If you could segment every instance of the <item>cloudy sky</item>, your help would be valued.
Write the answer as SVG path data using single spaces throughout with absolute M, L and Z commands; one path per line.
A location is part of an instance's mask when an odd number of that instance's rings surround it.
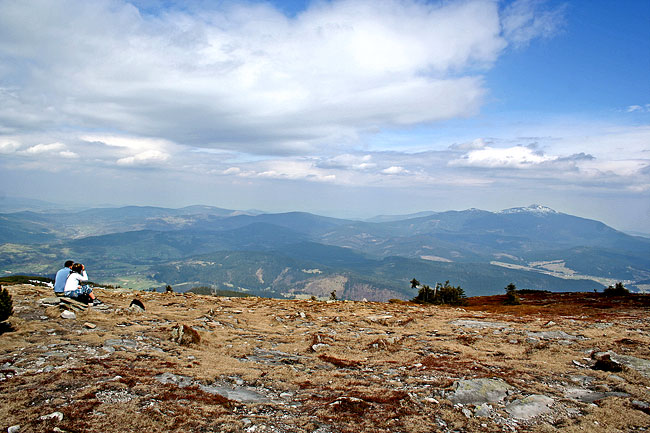
M 616 228 L 650 233 L 650 2 L 644 0 L 609 1 L 503 0 L 334 0 L 252 1 L 0 0 L 0 196 L 18 196 L 77 205 L 130 204 L 178 207 L 193 204 L 272 211 L 303 210 L 332 216 L 353 217 L 472 208 L 494 210 L 537 203 L 565 212 L 604 221 Z

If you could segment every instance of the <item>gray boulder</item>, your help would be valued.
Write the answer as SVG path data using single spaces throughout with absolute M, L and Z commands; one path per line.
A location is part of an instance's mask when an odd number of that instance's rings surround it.
M 554 403 L 553 399 L 547 396 L 541 395 L 532 395 L 524 398 L 515 400 L 506 406 L 506 412 L 514 418 L 525 420 L 527 420 L 543 414 L 551 412 L 550 406 Z
M 496 379 L 480 378 L 481 379 L 462 380 L 456 381 L 453 386 L 454 392 L 447 398 L 454 403 L 469 404 L 495 403 L 504 400 L 508 392 L 515 388 L 500 379 Z

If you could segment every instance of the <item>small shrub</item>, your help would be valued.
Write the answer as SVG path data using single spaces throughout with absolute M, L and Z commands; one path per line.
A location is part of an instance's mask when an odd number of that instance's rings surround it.
M 439 283 L 438 282 L 433 290 L 427 284 L 420 287 L 418 294 L 411 302 L 441 305 L 441 304 L 458 306 L 466 304 L 466 296 L 463 289 L 459 286 L 455 287 L 449 284 L 449 279 L 443 284 Z M 412 284 L 418 280 L 413 279 Z
M 603 292 L 605 296 L 625 296 L 630 294 L 629 289 L 625 288 L 622 282 L 618 282 L 613 286 L 608 286 Z
M 171 285 L 167 285 L 165 288 L 165 292 L 168 293 L 173 293 L 174 291 Z
M 504 301 L 504 305 L 520 305 L 521 303 L 516 287 L 513 283 L 510 283 L 509 285 L 505 287 L 506 293 L 506 300 Z
M 0 286 L 0 322 L 3 322 L 9 318 L 13 313 L 13 305 L 12 298 L 8 291 Z
M 329 299 L 332 300 L 337 300 L 336 290 L 335 290 L 331 292 L 330 295 Z

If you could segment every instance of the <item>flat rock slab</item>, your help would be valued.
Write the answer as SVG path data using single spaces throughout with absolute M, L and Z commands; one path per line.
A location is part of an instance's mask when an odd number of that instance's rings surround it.
M 447 398 L 454 403 L 469 404 L 495 403 L 504 400 L 509 390 L 515 389 L 501 379 L 497 379 L 479 378 L 481 379 L 461 380 L 454 382 L 454 392 Z
M 108 339 L 104 341 L 104 347 L 110 347 L 122 349 L 133 349 L 137 348 L 137 342 L 133 340 L 125 339 Z
M 53 306 L 59 305 L 61 301 L 61 298 L 57 297 L 48 297 L 46 298 L 40 299 L 39 301 L 42 305 Z
M 524 398 L 515 400 L 506 406 L 506 412 L 514 418 L 525 420 L 527 420 L 543 414 L 549 413 L 552 411 L 550 407 L 555 401 L 550 397 L 542 395 L 532 395 Z
M 184 388 L 192 385 L 194 381 L 192 377 L 173 374 L 173 373 L 166 372 L 161 374 L 154 377 L 158 382 L 165 384 L 173 384 L 181 388 Z
M 449 323 L 452 325 L 468 328 L 483 329 L 489 328 L 490 329 L 501 329 L 508 328 L 511 324 L 500 322 L 481 321 L 475 320 L 457 320 Z
M 199 385 L 199 388 L 205 392 L 212 394 L 217 394 L 228 399 L 244 403 L 265 403 L 270 401 L 264 394 L 248 388 L 242 387 L 232 387 L 221 385 Z
M 192 377 L 173 374 L 167 372 L 154 377 L 159 382 L 165 384 L 172 384 L 182 388 L 194 385 L 198 385 L 201 390 L 207 393 L 220 395 L 228 399 L 244 403 L 265 403 L 270 401 L 265 395 L 248 387 L 219 385 L 215 384 L 211 385 L 204 385 L 197 382 Z
M 61 301 L 59 305 L 69 307 L 76 310 L 81 311 L 85 310 L 88 308 L 87 304 L 80 302 L 70 298 L 64 297 L 57 298 Z
M 614 361 L 624 365 L 629 368 L 634 370 L 638 372 L 642 375 L 646 377 L 650 378 L 650 360 L 643 359 L 625 355 L 620 355 L 612 351 L 605 352 L 610 355 L 610 358 Z
M 245 360 L 261 363 L 270 364 L 293 364 L 300 363 L 303 357 L 300 356 L 273 350 L 267 350 L 258 348 L 254 348 L 254 355 L 246 355 Z
M 531 337 L 546 340 L 564 340 L 569 341 L 584 340 L 588 339 L 586 337 L 573 335 L 567 333 L 563 331 L 543 331 L 541 332 L 527 332 L 527 336 Z

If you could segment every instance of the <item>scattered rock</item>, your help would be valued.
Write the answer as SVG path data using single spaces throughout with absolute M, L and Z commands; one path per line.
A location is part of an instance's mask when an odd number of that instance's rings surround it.
M 636 371 L 645 377 L 650 378 L 650 360 L 643 359 L 625 355 L 620 355 L 612 351 L 608 351 L 607 353 L 612 361 L 616 362 Z
M 319 344 L 315 344 L 311 346 L 311 349 L 315 352 L 317 352 L 322 349 L 325 349 L 331 346 L 327 345 L 329 344 L 320 343 Z
M 527 420 L 543 414 L 551 412 L 550 406 L 554 403 L 553 399 L 547 396 L 541 395 L 532 395 L 524 398 L 515 400 L 506 406 L 506 412 L 515 418 L 520 419 Z
M 492 328 L 503 329 L 509 327 L 509 324 L 501 322 L 480 321 L 476 320 L 456 320 L 450 323 L 451 325 L 463 327 L 468 328 L 475 328 L 479 329 Z
M 469 404 L 494 403 L 502 401 L 510 390 L 515 388 L 500 379 L 495 379 L 481 378 L 479 379 L 461 380 L 454 382 L 453 386 L 454 390 L 453 394 L 449 396 L 449 400 L 454 403 Z
M 650 415 L 650 404 L 646 402 L 638 400 L 633 400 L 631 403 L 634 408 L 642 411 Z
M 96 397 L 100 402 L 113 404 L 114 403 L 124 403 L 132 400 L 135 396 L 131 394 L 126 390 L 109 390 L 105 391 L 101 391 L 96 393 Z
M 200 344 L 201 338 L 198 332 L 189 326 L 182 324 L 184 325 L 178 325 L 172 328 L 171 335 L 171 339 L 179 344 L 187 346 L 193 344 Z
M 484 403 L 477 406 L 476 406 L 474 414 L 477 417 L 484 417 L 486 418 L 490 417 L 493 412 L 493 408 L 490 404 Z
M 366 316 L 365 320 L 370 323 L 375 323 L 383 325 L 389 325 L 388 320 L 394 317 L 391 315 L 369 315 L 371 316 Z
M 61 318 L 68 319 L 76 319 L 76 314 L 73 312 L 68 310 L 64 310 L 61 314 Z
M 104 347 L 110 347 L 124 350 L 127 349 L 133 349 L 137 348 L 137 342 L 133 340 L 125 339 L 107 339 L 104 343 Z
M 215 385 L 199 385 L 199 388 L 203 391 L 212 394 L 217 394 L 228 399 L 244 403 L 264 403 L 269 402 L 269 399 L 263 394 L 252 389 L 244 387 L 231 387 L 223 385 Z
M 567 333 L 563 331 L 544 331 L 540 332 L 526 332 L 529 337 L 537 338 L 545 340 L 560 340 L 569 341 L 582 340 L 586 340 L 586 337 L 573 335 Z
M 193 384 L 193 380 L 192 377 L 173 374 L 173 373 L 166 372 L 154 377 L 158 382 L 165 384 L 174 384 L 180 388 L 184 388 L 189 386 Z
M 144 312 L 145 310 L 144 304 L 138 299 L 133 299 L 130 304 L 129 309 L 129 311 L 133 312 L 138 313 Z
M 586 389 L 578 388 L 569 388 L 565 390 L 565 397 L 586 403 L 592 403 L 598 400 L 600 400 L 606 397 L 606 393 L 594 391 Z
M 254 355 L 246 355 L 245 360 L 261 363 L 278 365 L 276 364 L 295 364 L 300 362 L 303 357 L 275 350 L 269 350 L 258 348 L 254 348 Z
M 49 420 L 53 420 L 62 421 L 64 417 L 63 413 L 58 411 L 47 415 L 42 416 L 38 419 L 44 421 Z
M 86 322 L 82 325 L 85 327 L 89 329 L 95 329 L 96 327 L 96 325 L 92 323 L 88 322 Z
M 45 306 L 55 306 L 60 304 L 61 300 L 61 298 L 57 297 L 47 297 L 49 298 L 44 298 L 39 300 L 40 303 Z
M 19 433 L 20 431 L 21 426 L 19 425 L 15 425 L 8 427 L 7 432 L 8 433 Z
M 597 358 L 595 363 L 592 368 L 596 370 L 606 371 L 611 372 L 620 372 L 623 368 L 621 364 L 611 359 L 611 356 L 606 353 L 601 355 Z

